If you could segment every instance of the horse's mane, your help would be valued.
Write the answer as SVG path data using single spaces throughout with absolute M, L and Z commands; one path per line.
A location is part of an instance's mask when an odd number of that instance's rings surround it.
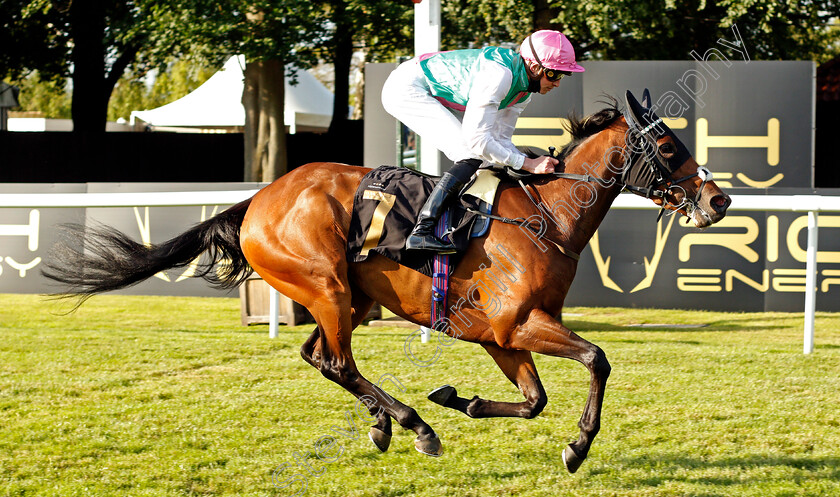
M 609 95 L 603 95 L 608 100 L 602 101 L 610 106 L 592 114 L 582 118 L 573 113 L 568 118 L 569 122 L 565 128 L 572 136 L 572 141 L 563 148 L 559 153 L 560 158 L 565 159 L 584 139 L 597 133 L 605 129 L 622 116 L 621 111 L 618 106 L 618 101 L 613 97 Z

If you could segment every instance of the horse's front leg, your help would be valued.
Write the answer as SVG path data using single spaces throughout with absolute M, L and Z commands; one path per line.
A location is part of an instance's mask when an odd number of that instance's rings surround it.
M 447 385 L 438 388 L 429 394 L 428 398 L 439 404 L 462 412 L 473 418 L 500 417 L 520 417 L 529 419 L 537 416 L 543 409 L 547 402 L 547 397 L 538 375 L 530 352 L 523 350 L 513 350 L 503 349 L 495 344 L 483 344 L 484 347 L 507 377 L 520 391 L 525 396 L 525 401 L 516 403 L 512 402 L 502 402 L 483 399 L 476 396 L 471 399 L 459 397 L 455 388 Z
M 591 376 L 589 394 L 579 423 L 580 431 L 579 439 L 564 449 L 563 460 L 568 470 L 573 473 L 577 470 L 587 456 L 593 440 L 600 428 L 600 418 L 605 388 L 611 369 L 604 353 L 599 347 L 581 338 L 543 311 L 536 309 L 531 312 L 527 321 L 513 329 L 501 345 L 506 348 L 528 350 L 543 354 L 577 360 L 587 367 Z

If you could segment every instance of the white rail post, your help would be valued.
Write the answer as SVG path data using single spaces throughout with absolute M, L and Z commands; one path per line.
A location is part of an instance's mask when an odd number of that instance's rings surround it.
M 441 43 L 441 0 L 414 0 L 414 19 L 415 35 L 414 44 L 415 56 L 439 51 Z M 419 158 L 420 170 L 425 173 L 437 176 L 441 174 L 440 168 L 439 151 L 430 143 L 421 137 L 419 141 Z M 429 340 L 425 338 L 424 343 Z M 424 337 L 427 336 L 424 331 Z
M 414 20 L 415 32 L 414 48 L 416 57 L 425 53 L 436 52 L 440 50 L 441 29 L 441 0 L 414 0 L 415 15 Z M 441 174 L 440 167 L 439 152 L 432 144 L 421 138 L 419 142 L 419 158 L 420 168 L 422 172 L 436 176 Z M 428 343 L 431 335 L 431 329 L 427 327 L 421 327 L 421 343 Z
M 808 211 L 808 218 L 807 244 L 806 261 L 806 282 L 805 305 L 805 319 L 804 332 L 803 351 L 806 355 L 812 353 L 814 349 L 814 336 L 816 293 L 818 230 L 818 211 Z
M 269 338 L 278 338 L 278 325 L 279 303 L 279 294 L 277 290 L 270 286 L 269 291 Z

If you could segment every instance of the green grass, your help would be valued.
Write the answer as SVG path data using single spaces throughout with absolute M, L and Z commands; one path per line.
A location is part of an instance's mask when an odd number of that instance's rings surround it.
M 282 480 L 298 472 L 306 473 L 307 496 L 840 496 L 840 314 L 817 313 L 816 352 L 802 355 L 802 315 L 785 313 L 715 313 L 614 308 L 566 308 L 565 324 L 604 349 L 614 369 L 608 384 L 601 432 L 579 473 L 567 475 L 560 457 L 563 447 L 577 436 L 577 423 L 585 400 L 589 375 L 578 362 L 536 356 L 538 366 L 550 403 L 537 419 L 471 419 L 426 401 L 425 393 L 441 384 L 455 385 L 462 396 L 480 395 L 495 400 L 520 401 L 518 393 L 479 346 L 457 342 L 429 369 L 414 366 L 403 353 L 404 338 L 410 330 L 361 327 L 354 334 L 355 357 L 365 375 L 373 381 L 390 372 L 407 388 L 397 395 L 436 429 L 444 444 L 444 456 L 428 458 L 413 449 L 414 434 L 396 427 L 390 452 L 381 455 L 366 438 L 366 424 L 357 419 L 358 440 L 342 438 L 331 431 L 331 426 L 346 427 L 345 412 L 353 410 L 355 399 L 301 360 L 298 349 L 314 325 L 282 328 L 278 340 L 267 338 L 267 326 L 240 327 L 238 299 L 97 296 L 71 315 L 59 315 L 68 306 L 45 302 L 36 296 L 0 295 L 0 496 L 179 496 L 180 495 L 274 496 L 295 494 L 298 484 L 279 491 L 272 484 L 272 471 L 309 451 L 312 471 L 323 471 L 317 478 L 301 470 L 285 469 Z M 325 465 L 313 455 L 315 441 L 333 434 L 342 448 L 337 461 Z M 704 329 L 639 329 L 624 326 L 633 323 L 708 323 Z

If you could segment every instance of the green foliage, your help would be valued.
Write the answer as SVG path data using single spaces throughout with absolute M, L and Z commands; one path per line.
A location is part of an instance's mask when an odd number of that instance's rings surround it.
M 145 82 L 145 78 L 137 78 L 130 74 L 124 75 L 117 84 L 109 102 L 108 121 L 115 121 L 119 118 L 129 120 L 131 111 L 156 108 L 176 100 L 188 94 L 202 84 L 213 75 L 218 68 L 184 60 L 178 60 L 169 66 L 167 70 L 156 75 L 150 89 Z
M 150 88 L 145 82 L 147 78 L 128 73 L 119 80 L 109 101 L 108 120 L 115 121 L 119 118 L 129 119 L 131 111 L 151 109 L 167 104 L 184 96 L 199 86 L 213 75 L 218 68 L 199 61 L 178 60 L 156 76 Z M 34 111 L 42 113 L 44 118 L 70 119 L 71 98 L 64 79 L 41 80 L 40 74 L 36 71 L 23 78 L 10 83 L 21 88 L 19 111 Z
M 414 11 L 413 4 L 409 2 L 398 2 L 378 0 L 352 0 L 346 2 L 345 19 L 343 23 L 351 28 L 354 35 L 354 45 L 364 50 L 366 60 L 373 62 L 394 62 L 398 56 L 409 55 L 413 53 L 413 25 Z M 334 21 L 335 26 L 340 24 Z
M 123 116 L 128 108 L 144 103 L 143 88 L 130 80 L 139 79 L 155 68 L 163 72 L 179 59 L 219 66 L 228 56 L 241 52 L 250 60 L 281 59 L 285 64 L 305 68 L 330 57 L 343 35 L 351 34 L 354 48 L 364 50 L 366 61 L 390 61 L 413 52 L 413 8 L 410 2 L 379 0 L 356 0 L 315 2 L 305 0 L 132 0 L 124 2 L 102 2 L 95 19 L 84 19 L 104 23 L 101 52 L 93 55 L 106 63 L 105 82 L 95 80 L 77 81 L 74 87 L 96 85 L 108 92 L 100 98 L 110 98 L 111 85 L 119 81 L 108 116 Z M 560 29 L 568 35 L 585 58 L 609 60 L 687 60 L 692 49 L 704 54 L 720 38 L 732 40 L 731 25 L 737 25 L 752 60 L 815 60 L 821 63 L 840 54 L 840 30 L 836 24 L 840 11 L 837 1 L 781 2 L 770 0 L 638 0 L 631 2 L 624 0 L 442 0 L 442 49 L 475 47 L 487 44 L 515 46 L 536 27 Z M 74 27 L 73 9 L 86 3 L 57 0 L 0 0 L 0 77 L 22 82 L 33 69 L 44 79 L 69 78 L 74 50 L 79 44 L 72 33 L 85 32 L 87 24 Z M 52 116 L 65 115 L 64 93 L 51 89 L 37 90 L 38 109 Z M 41 95 L 54 94 L 61 101 L 50 105 Z
M 840 7 L 835 0 L 823 0 L 812 2 L 778 2 L 774 0 L 690 0 L 683 2 L 668 0 L 641 0 L 630 2 L 623 0 L 592 1 L 585 0 L 574 2 L 550 2 L 559 11 L 553 22 L 588 52 L 591 58 L 610 60 L 689 60 L 692 49 L 701 54 L 713 47 L 720 37 L 733 42 L 732 25 L 737 25 L 752 60 L 815 60 L 821 62 L 837 55 L 838 32 L 829 24 L 840 15 Z
M 0 0 L 0 17 L 2 24 L 0 31 L 0 45 L 3 49 L 0 59 L 0 74 L 14 77 L 31 70 L 38 70 L 45 78 L 70 77 L 74 54 L 79 41 L 74 38 L 80 32 L 88 31 L 99 22 L 104 22 L 107 27 L 101 34 L 101 47 L 101 53 L 97 54 L 106 66 L 106 70 L 116 67 L 123 67 L 119 59 L 129 57 L 129 64 L 135 62 L 134 55 L 143 46 L 147 46 L 146 55 L 136 64 L 136 68 L 145 68 L 151 62 L 158 64 L 164 59 L 160 54 L 172 55 L 173 44 L 170 37 L 151 35 L 151 31 L 160 25 L 153 14 L 162 12 L 155 8 L 156 0 L 132 0 L 120 2 L 98 1 L 97 18 L 74 18 L 76 3 L 57 0 Z
M 405 56 L 413 53 L 413 34 L 414 10 L 411 2 L 398 2 L 378 0 L 331 0 L 320 3 L 319 7 L 310 18 L 310 22 L 318 26 L 317 30 L 318 36 L 313 37 L 309 42 L 297 47 L 298 53 L 307 55 L 319 60 L 329 60 L 343 35 L 352 38 L 353 48 L 364 52 L 365 60 L 371 62 L 394 62 L 398 56 Z
M 61 13 L 47 0 L 0 0 L 0 65 L 0 78 L 21 79 L 32 70 L 38 70 L 45 79 L 52 79 L 58 76 L 67 76 L 69 65 L 66 58 L 68 51 L 69 33 L 62 28 Z
M 178 60 L 165 72 L 156 77 L 149 96 L 153 107 L 161 106 L 184 96 L 199 86 L 217 71 L 219 67 L 203 65 L 196 65 L 185 60 Z
M 405 329 L 360 327 L 353 335 L 354 356 L 362 373 L 373 381 L 389 372 L 407 389 L 388 391 L 415 409 L 440 435 L 445 450 L 441 458 L 424 457 L 413 449 L 414 433 L 395 426 L 390 451 L 380 454 L 366 438 L 367 425 L 354 414 L 355 398 L 300 359 L 299 348 L 315 326 L 282 327 L 277 339 L 268 339 L 266 326 L 241 327 L 239 299 L 97 296 L 72 315 L 57 315 L 64 307 L 30 295 L 4 295 L 0 313 L 0 495 L 291 496 L 298 488 L 275 489 L 271 473 L 283 462 L 292 465 L 283 476 L 303 472 L 308 496 L 524 496 L 634 497 L 731 496 L 762 497 L 840 495 L 840 415 L 836 373 L 840 367 L 840 314 L 817 313 L 817 346 L 813 355 L 801 354 L 802 313 L 730 313 L 608 308 L 566 308 L 565 324 L 604 349 L 613 367 L 606 391 L 601 430 L 586 461 L 576 475 L 566 474 L 559 453 L 576 435 L 590 377 L 583 366 L 570 360 L 536 355 L 535 360 L 550 402 L 536 419 L 472 419 L 429 402 L 424 395 L 441 384 L 453 384 L 461 396 L 518 402 L 523 398 L 478 345 L 458 341 L 445 349 L 435 365 L 419 369 L 404 356 Z M 314 442 L 330 434 L 344 450 L 337 461 L 326 465 L 314 455 Z M 645 330 L 626 325 L 664 323 L 707 324 L 706 328 Z M 315 476 L 298 467 L 293 453 L 307 453 Z M 355 441 L 331 430 L 348 430 L 346 411 L 359 431 Z M 417 344 L 417 354 L 432 353 L 434 346 Z
M 745 40 L 755 47 L 756 58 L 766 60 L 793 60 L 810 59 L 819 62 L 824 62 L 840 54 L 837 45 L 840 35 L 836 27 L 840 13 L 840 4 L 833 0 L 825 0 L 802 2 L 781 2 L 749 0 L 727 0 L 719 3 L 727 8 L 726 17 L 722 19 L 719 25 L 724 26 L 736 23 L 742 31 Z
M 317 62 L 310 53 L 297 51 L 298 46 L 312 43 L 324 34 L 318 2 L 301 0 L 223 0 L 210 2 L 206 0 L 155 0 L 159 7 L 170 10 L 169 21 L 186 51 L 217 62 L 233 54 L 244 54 L 248 61 L 279 59 L 305 67 Z
M 34 71 L 28 75 L 11 83 L 20 88 L 19 102 L 21 106 L 16 110 L 25 111 L 33 111 L 40 112 L 45 118 L 69 119 L 71 103 L 70 94 L 66 86 L 64 79 L 60 78 L 48 80 L 42 80 L 38 72 Z
M 448 50 L 462 48 L 477 48 L 487 45 L 503 45 L 518 49 L 518 44 L 533 31 L 534 2 L 530 0 L 469 1 L 464 0 L 442 0 L 441 20 L 442 24 L 442 48 Z
M 562 30 L 571 40 L 584 58 L 608 60 L 691 60 L 690 53 L 694 49 L 701 54 L 714 46 L 719 38 L 733 41 L 731 25 L 737 25 L 752 60 L 814 60 L 822 62 L 840 54 L 840 32 L 834 24 L 840 16 L 840 5 L 834 0 L 820 0 L 812 2 L 780 2 L 773 0 L 689 0 L 682 2 L 671 0 L 578 0 L 574 1 L 540 0 L 442 0 L 443 30 L 442 44 L 448 49 L 507 43 L 516 45 L 533 30 L 546 28 Z
M 143 81 L 123 76 L 116 85 L 109 101 L 108 112 L 108 121 L 116 121 L 121 118 L 129 121 L 131 112 L 137 110 L 145 110 L 156 107 L 148 105 L 149 100 L 149 91 L 146 85 Z

